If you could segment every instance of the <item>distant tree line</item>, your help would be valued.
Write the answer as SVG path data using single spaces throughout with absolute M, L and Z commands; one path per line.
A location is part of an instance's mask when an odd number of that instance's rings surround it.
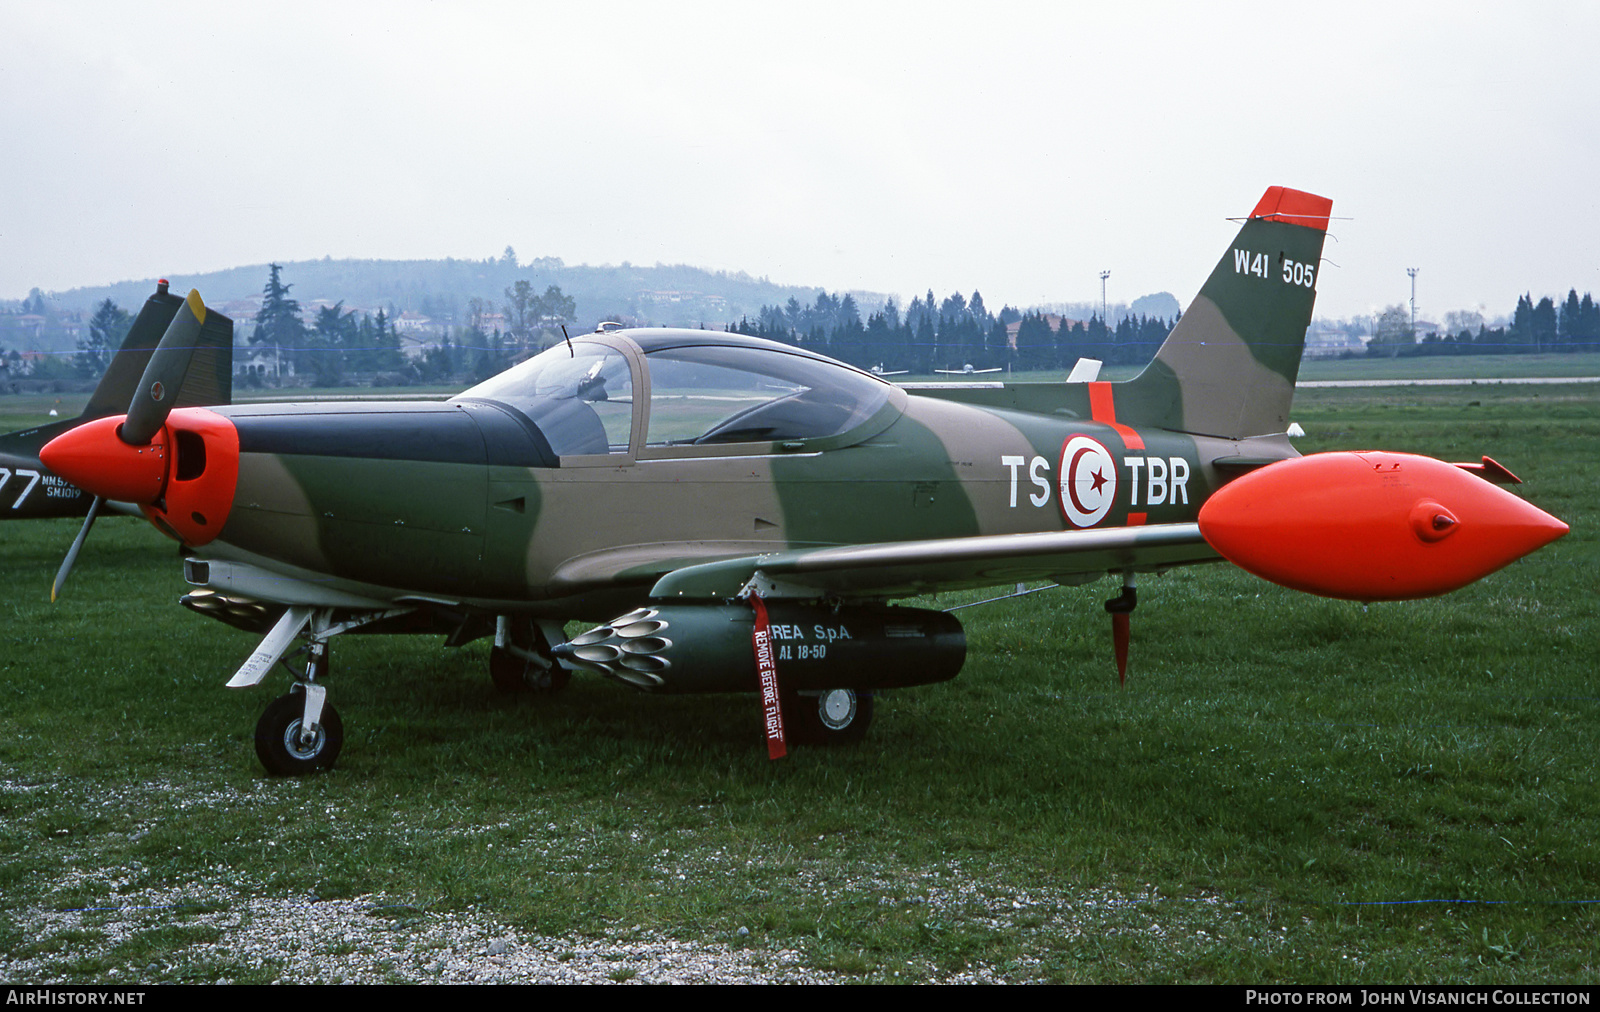
M 280 265 L 272 264 L 249 344 L 254 348 L 272 352 L 275 363 L 290 361 L 297 376 L 309 376 L 314 386 L 338 386 L 361 382 L 378 385 L 453 384 L 483 380 L 532 353 L 550 340 L 551 328 L 558 328 L 573 316 L 574 302 L 553 285 L 536 296 L 529 281 L 519 281 L 507 289 L 504 319 L 512 323 L 505 332 L 487 322 L 494 314 L 493 304 L 478 296 L 467 300 L 468 323 L 446 332 L 414 358 L 404 357 L 394 320 L 381 309 L 372 315 L 343 310 L 343 302 L 318 308 L 310 327 L 302 321 L 301 306 L 289 294 L 291 286 L 282 282 Z
M 864 319 L 854 296 L 820 290 L 809 305 L 792 296 L 785 305 L 764 305 L 754 319 L 744 317 L 724 329 L 808 348 L 861 367 L 929 373 L 936 369 L 999 368 L 1021 371 L 1066 369 L 1082 356 L 1130 366 L 1148 362 L 1178 318 L 1126 314 L 1112 328 L 1095 313 L 1084 322 L 1006 306 L 991 314 L 979 292 L 937 299 L 931 290 L 901 310 L 893 298 Z M 482 297 L 466 298 L 466 324 L 454 327 L 417 357 L 404 357 L 393 317 L 382 309 L 372 314 L 343 310 L 343 302 L 318 308 L 308 325 L 277 264 L 271 264 L 254 324 L 241 351 L 271 353 L 271 373 L 296 375 L 321 387 L 364 383 L 459 383 L 480 381 L 560 339 L 563 327 L 575 319 L 575 301 L 552 283 L 539 295 L 527 279 L 508 285 L 501 307 Z M 1491 328 L 1476 312 L 1447 313 L 1444 330 L 1417 340 L 1405 305 L 1390 306 L 1377 316 L 1366 352 L 1370 356 L 1531 353 L 1600 350 L 1600 304 L 1573 288 L 1564 299 L 1520 297 L 1508 322 Z M 38 288 L 0 314 L 0 338 L 67 326 L 79 327 L 75 354 L 25 362 L 18 351 L 0 348 L 0 376 L 70 384 L 97 381 L 129 330 L 133 316 L 108 298 L 98 304 L 85 329 L 81 317 L 61 317 Z M 243 385 L 269 381 L 258 369 L 241 377 Z M 18 321 L 30 321 L 31 332 L 19 330 Z
M 860 367 L 928 373 L 937 369 L 1004 368 L 1018 371 L 1069 368 L 1081 356 L 1118 364 L 1140 364 L 1149 361 L 1175 321 L 1143 316 L 1124 316 L 1113 329 L 1096 315 L 1086 322 L 1061 318 L 1054 327 L 1046 314 L 1003 307 L 998 314 L 989 313 L 978 290 L 968 298 L 957 292 L 939 301 L 930 289 L 925 296 L 914 297 L 903 313 L 892 299 L 863 323 L 853 295 L 834 296 L 823 290 L 809 306 L 792 297 L 785 306 L 764 306 L 754 321 L 744 317 L 727 330 L 805 347 Z M 1014 345 L 1008 328 L 1017 324 Z
M 343 386 L 351 373 L 374 374 L 404 370 L 407 364 L 401 354 L 399 335 L 383 309 L 356 319 L 356 312 L 343 310 L 343 300 L 332 306 L 319 307 L 310 326 L 303 321 L 300 303 L 289 295 L 292 285 L 282 282 L 280 264 L 269 264 L 269 275 L 247 347 L 272 356 L 272 370 L 268 375 L 280 379 L 289 373 L 310 377 L 314 386 Z M 245 373 L 245 384 L 261 384 L 263 370 Z
M 1428 334 L 1417 341 L 1405 306 L 1392 305 L 1379 314 L 1366 354 L 1383 357 L 1430 355 L 1547 353 L 1600 350 L 1600 308 L 1588 292 L 1580 297 L 1573 288 L 1559 306 L 1548 295 L 1535 303 L 1527 293 L 1520 297 L 1508 324 L 1491 328 L 1480 320 L 1463 319 L 1477 314 L 1447 314 L 1444 332 Z

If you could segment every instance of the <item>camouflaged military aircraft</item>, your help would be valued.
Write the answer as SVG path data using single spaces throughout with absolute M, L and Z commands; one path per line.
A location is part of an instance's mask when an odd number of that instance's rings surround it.
M 42 447 L 57 436 L 88 421 L 126 411 L 145 368 L 184 300 L 168 292 L 168 282 L 163 279 L 143 306 L 79 417 L 0 435 L 0 520 L 85 516 L 100 509 L 93 497 L 46 467 L 38 457 Z M 232 320 L 214 312 L 197 334 L 195 351 L 177 405 L 183 407 L 228 404 L 231 398 Z M 138 507 L 132 504 L 111 504 L 117 510 L 139 516 Z M 69 561 L 52 592 L 53 599 L 58 592 Z
M 1277 186 L 1268 190 L 1147 369 L 1128 382 L 934 384 L 905 388 L 803 349 L 718 332 L 602 329 L 556 346 L 445 402 L 263 405 L 168 409 L 185 371 L 165 345 L 184 346 L 209 315 L 193 292 L 152 360 L 128 413 L 74 428 L 43 449 L 49 466 L 96 495 L 140 503 L 151 522 L 182 543 L 190 609 L 265 636 L 228 685 L 254 686 L 302 640 L 292 691 L 269 704 L 256 729 L 256 751 L 269 772 L 293 775 L 331 766 L 342 747 L 342 722 L 326 700 L 330 640 L 347 632 L 443 632 L 452 646 L 493 634 L 490 671 L 499 686 L 551 691 L 585 670 L 649 692 L 760 692 L 770 755 L 782 755 L 788 739 L 854 741 L 866 731 L 876 692 L 954 678 L 966 658 L 963 629 L 949 613 L 886 603 L 931 591 L 1045 579 L 1079 585 L 1112 573 L 1123 592 L 1109 602 L 1119 667 L 1124 665 L 1137 574 L 1227 558 L 1267 578 L 1328 596 L 1373 600 L 1443 594 L 1564 534 L 1566 525 L 1484 479 L 1515 480 L 1487 459 L 1471 466 L 1369 451 L 1298 456 L 1284 435 L 1332 201 Z M 602 623 L 568 639 L 568 621 Z

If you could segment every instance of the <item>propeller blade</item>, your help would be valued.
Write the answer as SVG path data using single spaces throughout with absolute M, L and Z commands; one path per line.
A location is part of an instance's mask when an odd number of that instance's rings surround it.
M 92 501 L 85 521 L 69 550 L 53 582 L 51 593 L 52 604 L 57 600 L 69 574 L 96 518 L 100 508 L 105 501 L 102 496 L 95 496 Z
M 191 290 L 153 353 L 137 387 L 121 429 L 120 438 L 130 446 L 146 446 L 161 429 L 178 398 L 206 318 L 207 310 L 197 290 Z

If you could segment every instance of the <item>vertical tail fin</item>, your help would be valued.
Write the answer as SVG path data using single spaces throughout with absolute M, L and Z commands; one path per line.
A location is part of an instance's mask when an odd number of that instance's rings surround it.
M 163 280 L 141 309 L 127 335 L 90 398 L 81 417 L 85 420 L 127 412 L 143 373 L 153 353 L 184 299 L 169 292 L 167 283 Z M 232 319 L 210 312 L 198 338 L 190 371 L 175 407 L 202 406 L 230 403 L 233 338 Z
M 1315 288 L 1332 200 L 1281 186 L 1268 189 L 1200 291 L 1144 371 L 1130 381 L 1116 385 L 1116 409 L 1119 422 L 1235 439 L 1284 432 L 1315 298 Z

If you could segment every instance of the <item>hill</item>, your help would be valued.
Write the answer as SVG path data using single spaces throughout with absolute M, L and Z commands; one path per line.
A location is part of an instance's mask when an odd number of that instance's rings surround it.
M 538 292 L 553 284 L 575 300 L 578 326 L 591 327 L 602 318 L 628 317 L 637 322 L 659 325 L 719 324 L 758 314 L 763 305 L 782 305 L 792 297 L 809 304 L 820 290 L 814 287 L 783 285 L 745 274 L 714 271 L 682 265 L 568 265 L 553 256 L 520 265 L 513 256 L 487 260 L 313 260 L 282 263 L 282 277 L 303 307 L 324 300 L 371 311 L 383 308 L 392 315 L 412 313 L 446 324 L 465 323 L 469 299 L 484 298 L 496 311 L 506 302 L 505 291 L 518 280 L 529 280 Z M 169 276 L 175 289 L 196 287 L 215 305 L 258 299 L 268 274 L 268 264 L 256 264 L 202 274 Z M 89 312 L 106 297 L 125 307 L 138 306 L 155 287 L 155 277 L 107 285 L 77 288 L 50 296 L 62 312 Z M 888 296 L 867 292 L 854 292 L 858 304 L 876 309 Z

